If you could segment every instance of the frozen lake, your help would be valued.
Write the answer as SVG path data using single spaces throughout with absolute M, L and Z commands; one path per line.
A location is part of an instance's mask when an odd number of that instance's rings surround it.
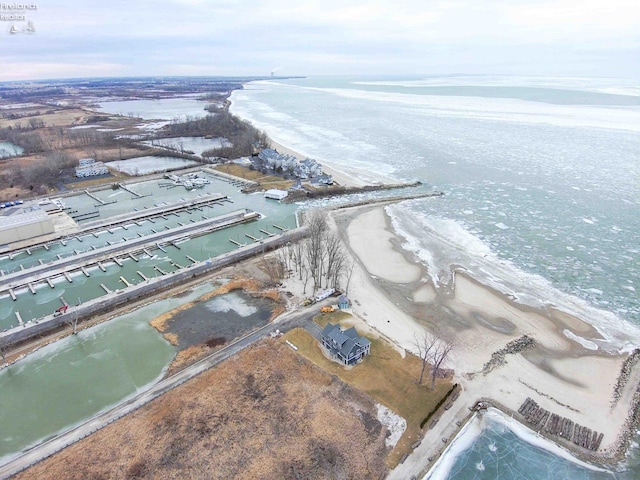
M 107 165 L 123 173 L 134 176 L 143 175 L 194 166 L 199 162 L 173 157 L 145 156 L 143 157 L 138 157 L 126 160 L 111 161 Z
M 173 150 L 182 151 L 186 153 L 192 153 L 199 156 L 205 151 L 217 148 L 230 147 L 233 145 L 226 138 L 220 137 L 215 138 L 195 137 L 174 137 L 172 138 L 168 138 L 158 139 L 141 142 L 145 145 L 165 148 Z
M 196 100 L 192 98 L 181 98 L 153 99 L 123 100 L 115 101 L 101 102 L 98 108 L 101 112 L 119 115 L 141 118 L 147 120 L 172 120 L 176 119 L 183 121 L 188 117 L 194 118 L 207 116 L 208 112 L 204 109 L 208 104 L 207 102 Z

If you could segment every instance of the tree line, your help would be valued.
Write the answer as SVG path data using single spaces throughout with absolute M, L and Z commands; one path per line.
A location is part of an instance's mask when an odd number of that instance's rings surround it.
M 309 228 L 309 234 L 303 241 L 287 245 L 278 252 L 280 263 L 284 265 L 286 270 L 294 272 L 303 284 L 303 292 L 305 295 L 310 282 L 311 293 L 322 288 L 334 288 L 339 291 L 343 286 L 347 290 L 354 263 L 349 262 L 341 240 L 337 233 L 329 229 L 327 212 L 317 210 L 307 214 L 305 221 Z
M 182 122 L 175 121 L 166 126 L 165 130 L 168 136 L 202 136 L 223 137 L 230 141 L 231 146 L 223 146 L 203 152 L 202 156 L 208 159 L 219 158 L 237 158 L 251 155 L 258 149 L 265 148 L 270 144 L 266 133 L 256 128 L 250 123 L 239 118 L 224 109 L 219 112 L 200 118 L 187 117 L 186 121 Z

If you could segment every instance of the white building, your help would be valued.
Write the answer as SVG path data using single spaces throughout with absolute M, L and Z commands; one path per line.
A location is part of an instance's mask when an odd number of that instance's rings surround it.
M 288 196 L 288 192 L 283 190 L 275 189 L 271 189 L 264 192 L 264 197 L 266 198 L 278 200 L 282 200 Z

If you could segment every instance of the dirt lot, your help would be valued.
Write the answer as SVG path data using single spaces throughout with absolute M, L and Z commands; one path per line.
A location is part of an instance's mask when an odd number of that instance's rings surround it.
M 386 429 L 377 421 L 375 405 L 369 396 L 359 392 L 296 354 L 280 340 L 265 340 L 149 404 L 145 407 L 79 442 L 17 476 L 18 479 L 125 479 L 142 478 L 165 479 L 228 479 L 232 478 L 271 479 L 300 478 L 311 479 L 378 479 L 387 474 L 384 462 Z

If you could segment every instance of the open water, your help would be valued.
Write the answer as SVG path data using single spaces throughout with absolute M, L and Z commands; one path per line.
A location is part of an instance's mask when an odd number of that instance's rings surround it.
M 407 78 L 313 78 L 253 83 L 232 94 L 232 111 L 267 132 L 276 141 L 338 169 L 356 175 L 372 171 L 407 180 L 417 179 L 447 194 L 441 198 L 409 201 L 387 208 L 396 230 L 406 239 L 405 247 L 415 252 L 426 265 L 437 288 L 450 287 L 453 265 L 460 266 L 484 283 L 512 295 L 521 302 L 538 306 L 551 304 L 591 322 L 607 339 L 597 346 L 605 350 L 630 350 L 640 343 L 640 181 L 640 82 L 630 79 L 493 76 L 434 76 Z M 462 464 L 453 463 L 454 478 L 513 478 L 507 472 L 537 472 L 540 462 L 528 441 L 512 434 L 510 429 L 487 429 L 468 446 L 471 450 L 484 441 L 501 442 L 524 455 L 501 456 L 501 475 L 488 468 L 492 452 L 480 449 L 473 459 L 456 454 Z M 611 478 L 611 473 L 590 471 L 582 476 L 544 471 L 521 478 Z M 618 478 L 640 478 L 634 447 L 624 473 L 617 472 Z M 554 456 L 558 472 L 570 471 L 559 468 L 570 460 Z M 482 460 L 483 472 L 474 466 Z

